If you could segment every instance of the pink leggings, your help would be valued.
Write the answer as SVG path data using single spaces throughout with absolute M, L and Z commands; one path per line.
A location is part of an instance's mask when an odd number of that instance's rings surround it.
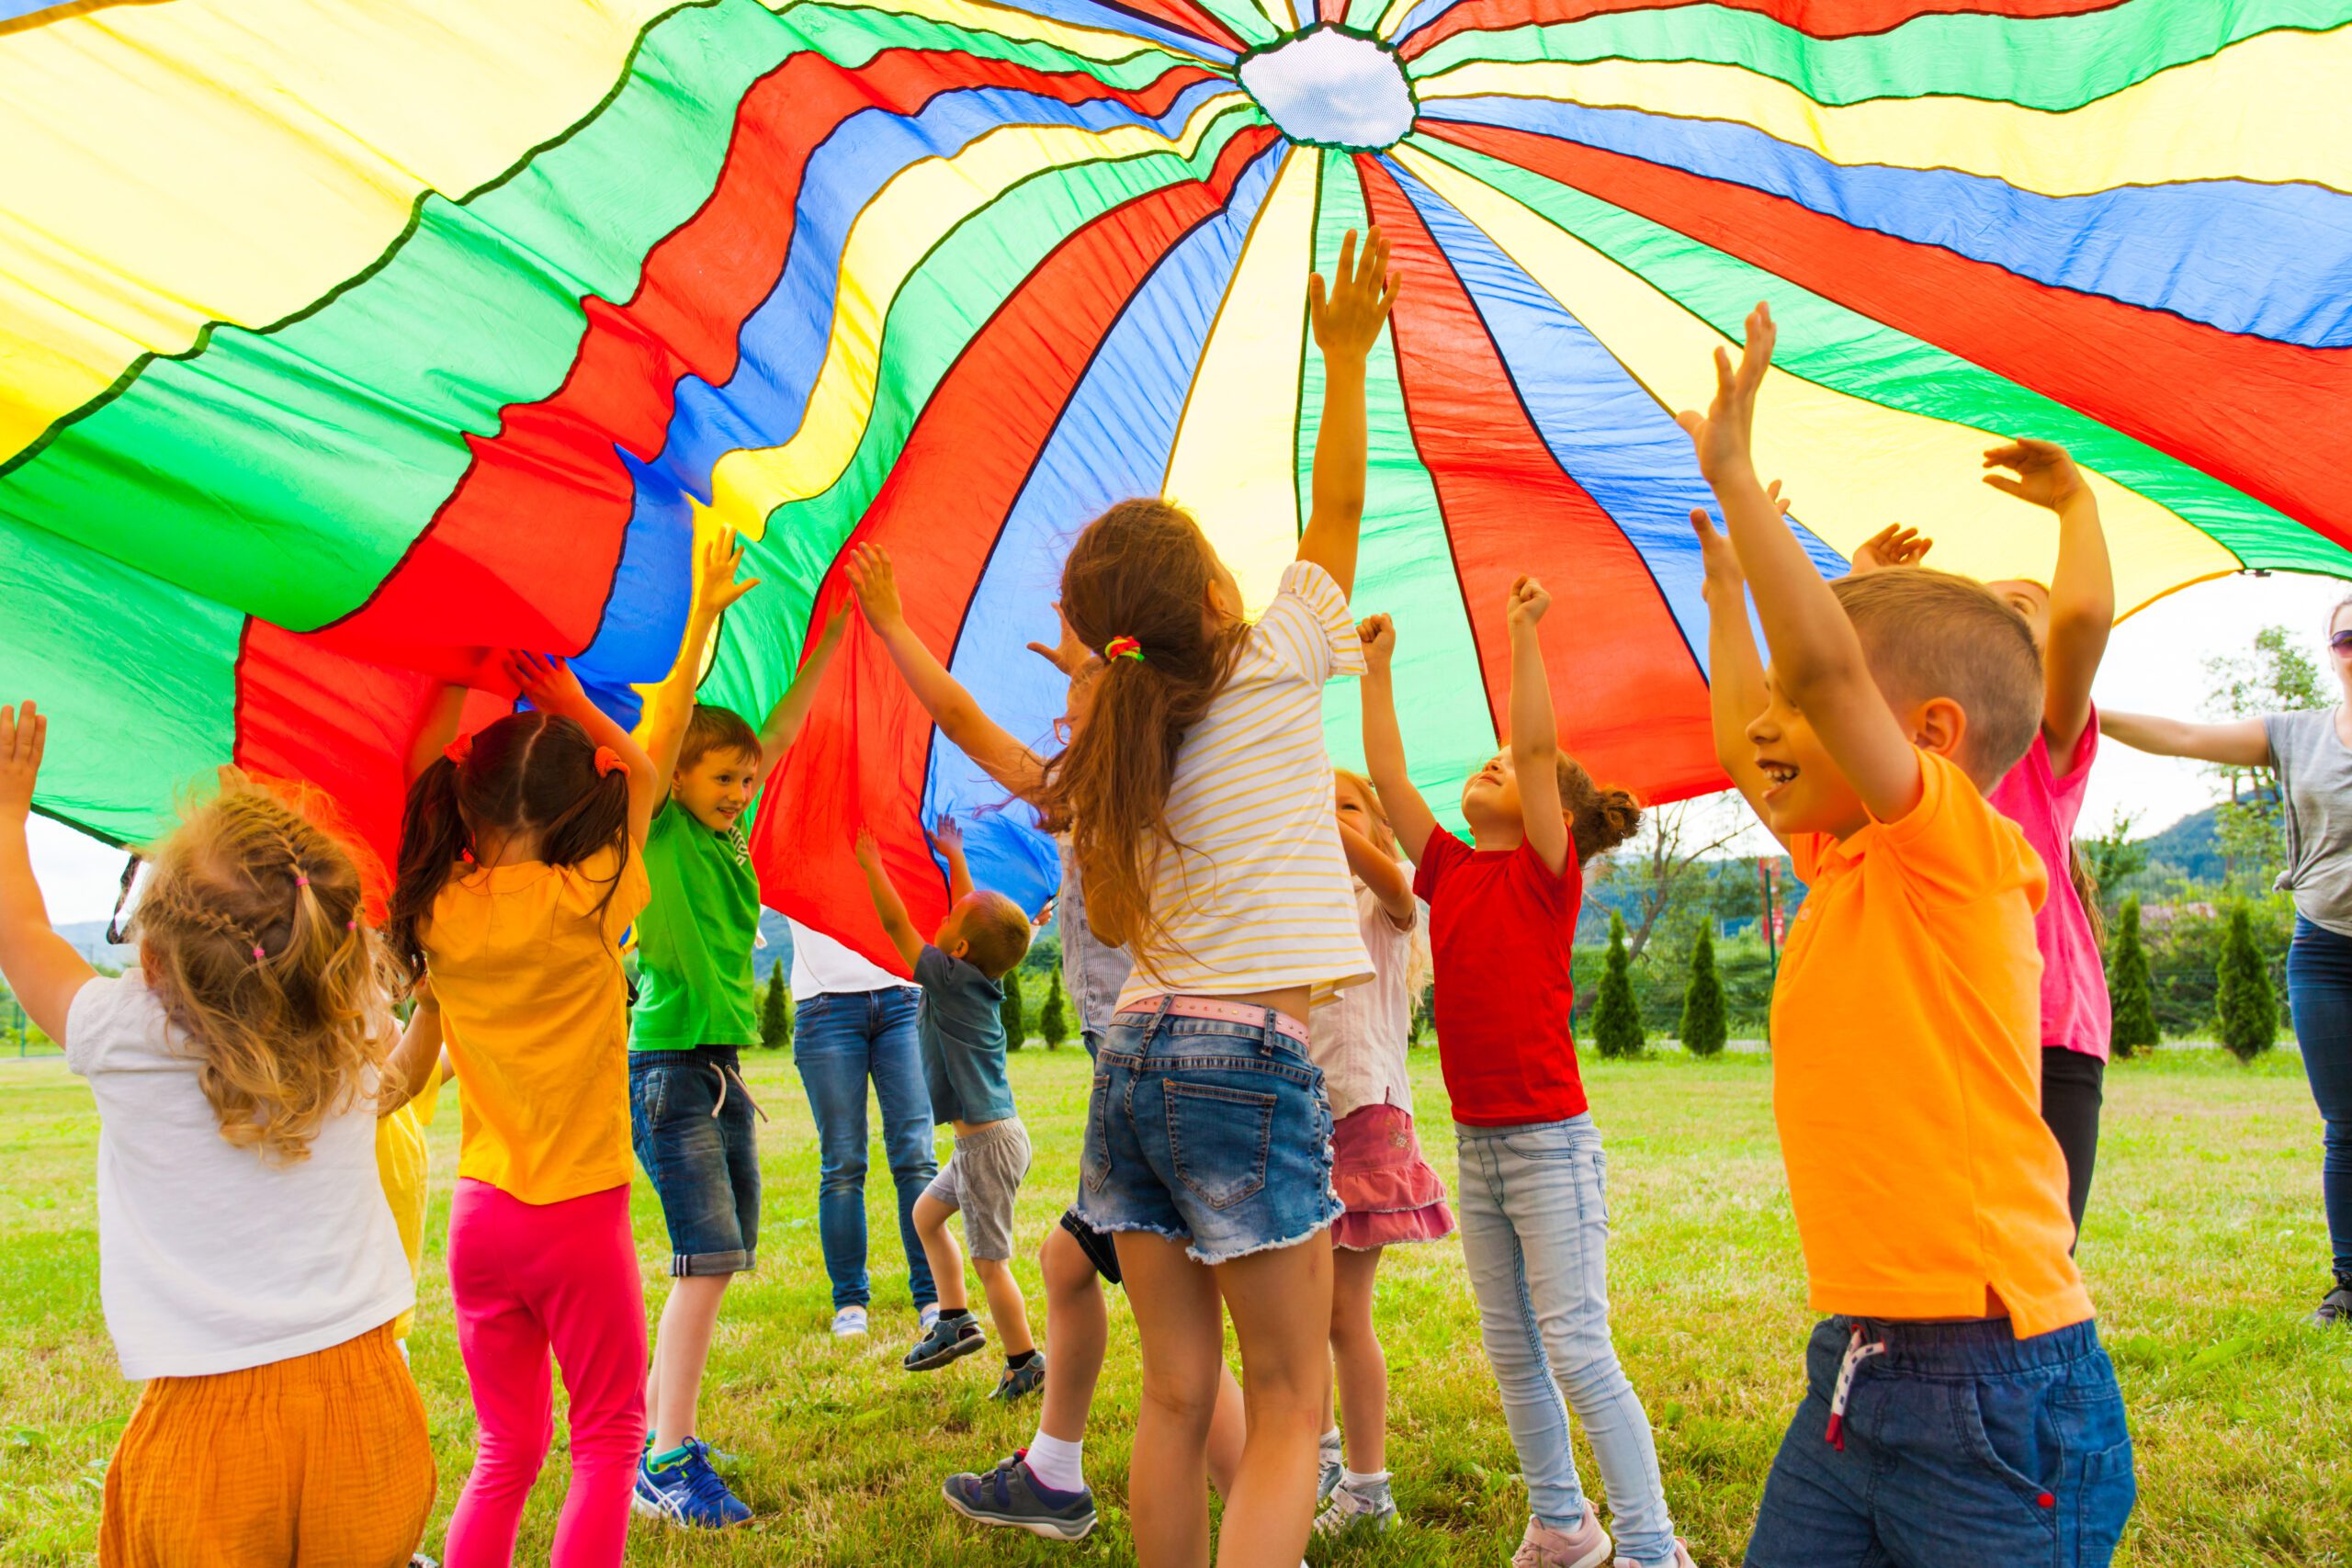
M 547 1205 L 532 1205 L 474 1179 L 460 1179 L 451 1204 L 448 1265 L 458 1337 L 479 1423 L 478 1456 L 447 1529 L 445 1549 L 448 1568 L 506 1568 L 512 1562 L 521 1514 L 550 1445 L 553 1422 L 549 1352 L 560 1365 L 570 1403 L 571 1479 L 554 1539 L 553 1568 L 613 1568 L 623 1561 L 634 1475 L 645 1433 L 644 1384 L 648 1346 L 642 1285 L 630 1227 L 628 1189 L 623 1186 Z

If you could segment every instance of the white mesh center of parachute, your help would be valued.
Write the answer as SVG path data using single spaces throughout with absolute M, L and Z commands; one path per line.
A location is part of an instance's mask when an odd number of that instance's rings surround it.
M 1242 84 L 1282 131 L 1295 141 L 1359 148 L 1383 149 L 1400 140 L 1412 127 L 1416 110 L 1396 55 L 1366 39 L 1319 26 L 1246 60 L 1238 71 Z

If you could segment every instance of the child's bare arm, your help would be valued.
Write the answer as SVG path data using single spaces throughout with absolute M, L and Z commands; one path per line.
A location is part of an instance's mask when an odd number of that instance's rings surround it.
M 1760 304 L 1747 320 L 1746 345 L 1736 367 L 1726 349 L 1716 350 L 1718 389 L 1707 414 L 1686 412 L 1678 418 L 1692 437 L 1702 470 L 1714 491 L 1761 620 L 1779 690 L 1805 716 L 1871 816 L 1882 822 L 1901 818 L 1916 806 L 1925 786 L 1917 754 L 1871 675 L 1859 637 L 1830 589 L 1800 545 L 1756 473 L 1750 444 L 1756 399 L 1770 365 L 1775 332 L 1768 307 Z
M 27 832 L 35 784 L 45 748 L 46 718 L 29 700 L 19 710 L 0 705 L 0 972 L 33 1025 L 62 1045 L 71 1005 L 83 986 L 96 976 L 91 965 L 51 928 L 31 864 Z
M 1767 819 L 1759 803 L 1765 787 L 1747 730 L 1766 705 L 1764 671 L 1748 621 L 1745 584 L 1737 556 L 1727 536 L 1718 532 L 1703 509 L 1694 509 L 1690 516 L 1700 541 L 1704 567 L 1703 594 L 1710 615 L 1709 673 L 1711 718 L 1717 759 L 1760 822 Z
M 2092 715 L 2092 687 L 2112 629 L 2116 602 L 2110 563 L 2095 496 L 2065 449 L 2052 442 L 2023 440 L 1986 452 L 1985 467 L 2010 469 L 2017 476 L 1987 472 L 1985 483 L 2056 514 L 2059 525 L 2058 555 L 2051 584 L 2044 662 L 2045 695 L 2043 728 L 2053 771 L 2063 777 Z
M 1342 821 L 1337 826 L 1350 872 L 1367 886 L 1390 919 L 1400 928 L 1410 928 L 1417 909 L 1410 881 L 1402 866 L 1363 834 Z
M 2192 759 L 2224 766 L 2260 767 L 2273 764 L 2266 726 L 2260 718 L 2202 724 L 2129 712 L 2103 711 L 2098 715 L 2101 735 L 2132 749 L 2154 755 Z
M 444 753 L 457 734 L 469 688 L 452 682 L 440 687 L 420 724 L 404 761 L 404 783 L 410 784 Z
M 390 1116 L 410 1101 L 423 1088 L 430 1075 L 440 1073 L 444 1035 L 442 1016 L 428 980 L 415 989 L 415 1007 L 390 1057 L 390 1068 L 401 1086 L 396 1096 L 379 1101 L 378 1117 Z
M 567 662 L 515 649 L 505 656 L 504 670 L 524 695 L 543 712 L 574 719 L 598 747 L 611 750 L 628 770 L 629 799 L 628 833 L 633 844 L 643 845 L 652 818 L 670 784 L 638 742 L 589 699 Z
M 797 738 L 813 705 L 817 690 L 847 626 L 847 605 L 838 606 L 824 626 L 816 644 L 787 691 L 770 712 L 760 731 L 762 750 L 761 775 L 763 780 L 772 773 Z
M 1558 790 L 1556 722 L 1536 628 L 1549 604 L 1549 595 L 1533 578 L 1523 575 L 1515 581 L 1509 596 L 1506 616 L 1511 652 L 1510 748 L 1526 841 L 1552 873 L 1563 872 L 1571 844 Z
M 942 816 L 931 841 L 946 861 L 949 875 L 949 893 L 951 903 L 958 903 L 975 889 L 963 849 L 963 832 L 959 822 L 952 816 Z
M 864 618 L 890 656 L 911 692 L 946 738 L 1012 795 L 1032 799 L 1042 780 L 1042 762 L 1035 753 L 993 720 L 913 632 L 904 618 L 889 555 L 878 547 L 862 543 L 853 548 L 848 570 Z M 1063 662 L 1069 655 L 1038 649 L 1074 678 L 1076 671 Z
M 1395 708 L 1391 666 L 1396 636 L 1388 615 L 1368 616 L 1359 626 L 1366 661 L 1366 672 L 1362 679 L 1363 734 L 1368 773 L 1385 812 L 1408 858 L 1419 863 L 1430 835 L 1437 830 L 1437 820 L 1409 777 L 1407 757 Z
M 1371 230 L 1359 258 L 1353 230 L 1344 239 L 1329 297 L 1320 273 L 1309 279 L 1309 308 L 1313 334 L 1326 360 L 1325 396 L 1312 473 L 1310 515 L 1300 537 L 1297 558 L 1322 565 L 1344 592 L 1351 592 L 1365 496 L 1367 452 L 1365 379 L 1367 357 L 1396 298 L 1398 283 L 1388 272 L 1389 243 L 1377 227 Z
M 709 637 L 722 613 L 758 585 L 758 579 L 737 582 L 734 576 L 744 556 L 732 529 L 722 527 L 705 542 L 700 552 L 695 589 L 680 650 L 669 673 L 648 697 L 641 743 L 660 777 L 666 783 L 675 772 L 684 735 L 691 717 Z
M 870 830 L 861 829 L 856 843 L 855 857 L 865 875 L 870 895 L 886 933 L 911 972 L 925 943 L 912 924 L 900 897 L 880 863 L 878 845 Z

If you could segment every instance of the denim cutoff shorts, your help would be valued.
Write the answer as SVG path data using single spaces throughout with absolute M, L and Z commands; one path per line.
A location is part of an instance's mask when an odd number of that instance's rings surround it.
M 1185 1244 L 1189 1257 L 1208 1265 L 1305 1241 L 1343 1212 L 1332 1189 L 1331 1120 L 1321 1080 L 1303 1044 L 1272 1026 L 1279 1015 L 1266 1009 L 1266 1025 L 1169 1016 L 1156 1009 L 1119 1013 L 1104 1035 L 1096 1056 L 1076 1213 L 1100 1233 L 1147 1232 Z
M 702 1045 L 687 1049 L 629 1052 L 632 1145 L 660 1200 L 673 1248 L 672 1276 L 715 1275 L 748 1271 L 755 1268 L 761 1195 L 753 1103 L 742 1082 L 736 1046 Z

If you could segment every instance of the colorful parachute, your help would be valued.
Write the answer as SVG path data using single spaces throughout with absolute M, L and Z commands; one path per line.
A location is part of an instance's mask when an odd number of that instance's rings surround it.
M 626 712 L 676 656 L 696 528 L 738 526 L 764 585 L 729 615 L 703 694 L 757 716 L 788 682 L 808 626 L 844 600 L 837 563 L 853 536 L 892 548 L 919 630 L 1006 722 L 1048 744 L 1059 682 L 1021 645 L 1051 636 L 1057 558 L 1076 526 L 1120 495 L 1163 491 L 1192 506 L 1254 593 L 1292 551 L 1322 385 L 1305 330 L 1303 278 L 1351 226 L 1385 225 L 1408 285 L 1373 367 L 1371 500 L 1357 604 L 1397 616 L 1407 729 L 1426 784 L 1442 797 L 1494 741 L 1502 587 L 1537 571 L 1561 602 L 1544 627 L 1568 743 L 1600 773 L 1661 799 L 1711 788 L 1698 568 L 1684 519 L 1706 495 L 1668 410 L 1704 396 L 1710 351 L 1764 297 L 1783 323 L 1761 443 L 1826 563 L 1889 519 L 1926 527 L 1944 565 L 1986 575 L 2047 572 L 2045 521 L 1976 484 L 1977 452 L 2000 435 L 2062 439 L 2096 474 L 2126 606 L 2240 566 L 2352 572 L 2352 0 L 1323 0 L 1319 17 L 1280 0 L 196 0 L 40 7 L 0 0 L 0 685 L 56 711 L 43 808 L 107 836 L 140 838 L 184 781 L 228 760 L 332 787 L 380 842 L 394 832 L 401 747 L 434 685 L 508 644 L 570 654 L 603 700 Z M 1003 803 L 910 705 L 871 639 L 853 635 L 755 839 L 770 902 L 872 944 L 845 839 L 873 822 L 910 884 L 924 863 L 918 817 Z M 1020 811 L 998 811 L 973 836 L 982 880 L 1040 902 L 1055 859 Z M 1333 690 L 1332 751 L 1355 751 L 1353 692 Z

